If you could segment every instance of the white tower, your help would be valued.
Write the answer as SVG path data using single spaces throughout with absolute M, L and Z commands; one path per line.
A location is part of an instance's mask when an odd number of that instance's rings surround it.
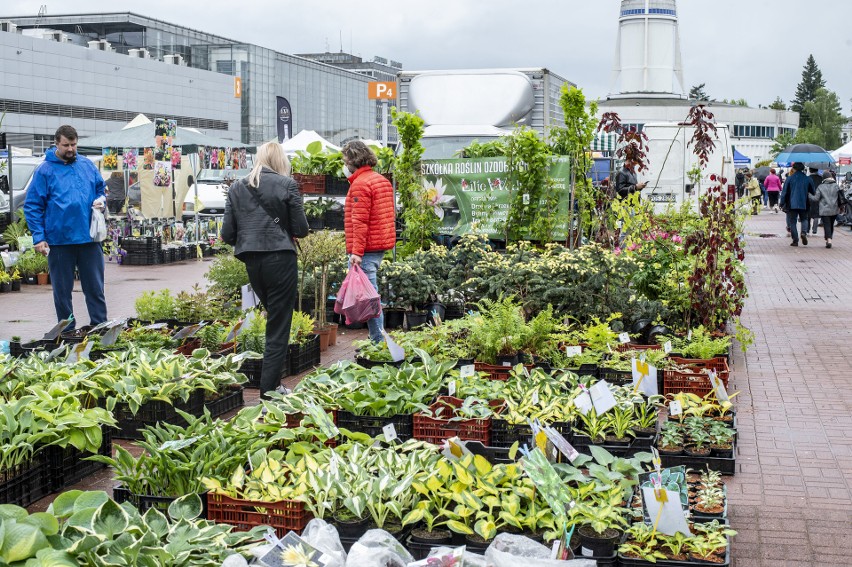
M 613 73 L 613 87 L 620 80 L 620 87 L 617 92 L 624 94 L 636 93 L 670 95 L 683 94 L 684 86 L 679 37 L 676 0 L 622 0 L 615 63 Z

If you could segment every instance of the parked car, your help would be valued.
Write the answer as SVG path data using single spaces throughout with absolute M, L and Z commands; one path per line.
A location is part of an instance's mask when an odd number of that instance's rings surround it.
M 182 219 L 187 222 L 196 216 L 196 188 L 200 206 L 197 212 L 199 216 L 208 217 L 220 216 L 224 214 L 225 202 L 227 191 L 233 181 L 246 177 L 249 173 L 250 169 L 230 170 L 210 170 L 206 169 L 199 172 L 197 183 L 190 185 L 182 207 Z
M 28 188 L 35 168 L 43 161 L 43 157 L 13 157 L 11 177 L 11 194 L 0 192 L 0 214 L 4 215 L 10 211 L 10 203 L 12 213 L 23 207 L 25 201 Z M 0 158 L 0 163 L 4 164 L 3 170 L 5 175 L 8 175 L 7 158 Z

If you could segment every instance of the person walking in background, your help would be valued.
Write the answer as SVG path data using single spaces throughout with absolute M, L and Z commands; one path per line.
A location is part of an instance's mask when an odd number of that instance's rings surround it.
M 738 199 L 744 197 L 744 190 L 746 181 L 745 170 L 743 169 L 738 169 L 735 178 L 735 185 Z
M 747 171 L 745 175 L 746 177 L 746 181 L 745 190 L 752 202 L 752 214 L 757 215 L 759 211 L 761 202 L 762 193 L 760 185 L 758 181 L 754 176 L 753 171 Z
M 107 192 L 107 206 L 110 213 L 115 214 L 119 214 L 125 202 L 126 193 L 125 188 L 124 173 L 117 171 L 113 171 L 106 182 Z
M 810 221 L 810 228 L 813 234 L 817 234 L 819 225 L 821 220 L 818 203 L 811 201 L 810 200 L 808 214 Z M 818 169 L 812 167 L 807 169 L 810 171 L 808 176 L 811 180 L 815 189 L 822 185 L 823 177 L 818 173 Z
M 231 184 L 227 194 L 221 236 L 223 241 L 233 246 L 235 256 L 245 264 L 251 286 L 267 313 L 266 340 L 260 384 L 261 397 L 279 388 L 282 371 L 287 355 L 292 317 L 298 290 L 298 269 L 295 239 L 307 236 L 309 230 L 298 185 L 290 176 L 290 163 L 280 144 L 270 141 L 258 149 L 253 169 L 247 177 Z
M 832 172 L 827 171 L 824 176 L 823 181 L 817 189 L 815 195 L 809 195 L 809 200 L 813 203 L 817 204 L 823 225 L 826 244 L 826 248 L 831 248 L 835 222 L 838 216 L 843 210 L 845 206 L 845 197 L 836 181 Z
M 770 173 L 766 178 L 764 185 L 768 198 L 768 205 L 777 215 L 779 208 L 778 206 L 780 193 L 783 187 L 780 179 L 776 174 L 776 169 L 770 169 Z
M 351 184 L 344 206 L 344 220 L 346 247 L 350 265 L 360 265 L 377 292 L 377 272 L 386 251 L 392 249 L 396 243 L 395 208 L 393 187 L 385 177 L 373 170 L 377 163 L 376 155 L 367 145 L 357 140 L 345 145 L 342 150 L 344 165 L 344 173 Z M 376 317 L 367 321 L 370 339 L 376 343 L 383 342 L 383 313 Z
M 72 294 L 75 270 L 78 272 L 91 324 L 96 325 L 107 321 L 107 308 L 104 293 L 104 261 L 102 243 L 91 240 L 90 229 L 93 208 L 105 209 L 105 184 L 97 168 L 91 160 L 77 155 L 78 134 L 71 125 L 62 125 L 55 131 L 55 146 L 47 151 L 44 161 L 35 169 L 25 202 L 24 211 L 36 252 L 47 256 L 53 291 L 54 306 L 59 322 L 73 316 Z M 65 331 L 73 330 L 77 324 L 73 319 Z
M 804 172 L 804 164 L 796 161 L 793 165 L 793 174 L 789 175 L 784 183 L 780 198 L 781 205 L 786 214 L 788 229 L 792 238 L 791 246 L 799 246 L 799 232 L 797 222 L 801 227 L 801 240 L 804 245 L 808 244 L 807 236 L 809 227 L 808 214 L 808 194 L 815 194 L 815 188 L 812 181 Z
M 638 183 L 635 173 L 636 164 L 632 159 L 627 159 L 624 164 L 623 168 L 616 175 L 615 191 L 618 197 L 623 199 L 634 193 L 642 191 L 647 185 L 647 182 Z

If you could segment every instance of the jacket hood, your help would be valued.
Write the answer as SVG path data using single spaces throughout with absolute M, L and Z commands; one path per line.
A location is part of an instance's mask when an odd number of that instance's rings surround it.
M 824 178 L 822 182 L 823 184 L 827 184 L 836 183 L 836 180 L 833 178 Z
M 60 164 L 66 164 L 66 162 L 57 156 L 56 153 L 57 148 L 54 146 L 49 149 L 45 154 L 45 161 Z M 79 154 L 75 159 L 75 161 L 79 158 Z

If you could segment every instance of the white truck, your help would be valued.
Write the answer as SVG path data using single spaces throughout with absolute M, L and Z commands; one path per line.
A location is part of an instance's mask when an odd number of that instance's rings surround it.
M 643 197 L 662 206 L 672 203 L 679 204 L 686 201 L 696 203 L 700 192 L 717 183 L 710 180 L 712 174 L 726 177 L 729 184 L 733 184 L 735 174 L 731 141 L 728 126 L 717 124 L 717 138 L 715 148 L 702 172 L 699 186 L 695 185 L 688 172 L 698 166 L 698 159 L 689 143 L 693 135 L 693 129 L 687 126 L 682 127 L 675 123 L 645 123 L 643 131 L 648 137 L 648 149 L 647 154 L 648 170 L 638 175 L 639 181 L 647 181 L 647 186 L 642 192 Z
M 519 68 L 511 69 L 444 70 L 438 71 L 403 71 L 397 74 L 398 109 L 412 113 L 417 112 L 426 123 L 422 143 L 425 149 L 423 159 L 444 159 L 456 157 L 456 153 L 475 140 L 482 142 L 491 141 L 510 133 L 519 125 L 530 126 L 545 138 L 551 126 L 564 126 L 564 116 L 559 102 L 561 86 L 568 81 L 545 68 Z

